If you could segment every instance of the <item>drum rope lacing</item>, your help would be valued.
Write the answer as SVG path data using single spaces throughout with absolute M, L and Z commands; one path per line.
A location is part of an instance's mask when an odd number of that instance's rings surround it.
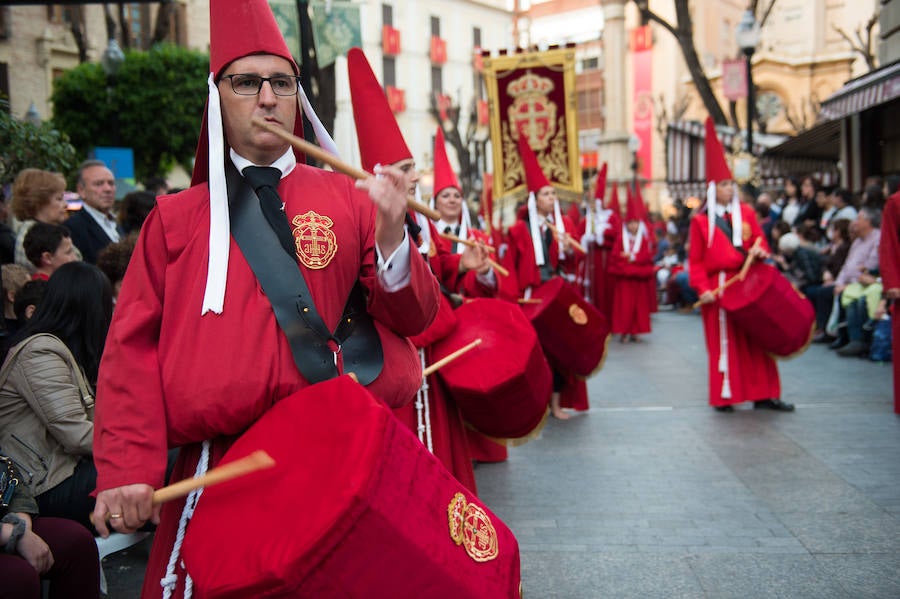
M 723 380 L 721 392 L 722 399 L 730 399 L 732 395 L 729 378 L 728 348 L 727 327 L 727 322 L 725 310 L 720 305 L 718 309 L 720 352 L 718 369 L 723 375 Z M 719 287 L 722 288 L 725 283 L 725 272 L 720 270 L 719 277 Z
M 191 518 L 204 487 L 191 491 L 187 498 L 179 522 L 177 534 L 166 570 L 166 575 L 159 580 L 163 590 L 163 599 L 170 599 L 177 584 L 178 577 L 174 570 L 180 559 L 181 549 L 187 524 Z M 202 445 L 201 454 L 197 464 L 194 477 L 199 477 L 206 473 L 208 469 L 210 444 L 209 440 L 205 440 Z M 190 599 L 192 595 L 193 584 L 190 576 L 185 573 L 185 580 L 184 599 Z M 181 566 L 185 567 L 182 561 Z
M 423 375 L 421 386 L 417 392 L 415 405 L 417 420 L 417 432 L 419 440 L 426 446 L 429 452 L 433 453 L 431 424 L 430 419 L 429 394 L 429 385 L 427 381 L 427 377 Z M 424 349 L 420 348 L 419 353 L 421 367 L 424 372 L 426 366 Z

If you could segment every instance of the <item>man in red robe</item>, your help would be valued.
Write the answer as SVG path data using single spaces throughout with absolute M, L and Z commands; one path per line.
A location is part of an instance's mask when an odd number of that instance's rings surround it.
M 395 406 L 409 400 L 418 384 L 420 369 L 412 344 L 404 337 L 424 331 L 437 313 L 439 295 L 436 281 L 421 260 L 413 260 L 415 247 L 405 233 L 406 194 L 400 169 L 382 167 L 378 177 L 355 183 L 344 176 L 305 166 L 282 138 L 250 123 L 254 117 L 286 131 L 300 131 L 298 70 L 265 1 L 218 1 L 211 13 L 210 95 L 191 188 L 174 196 L 162 197 L 144 225 L 121 290 L 99 374 L 94 444 L 98 491 L 94 519 L 102 536 L 107 534 L 106 519 L 118 532 L 131 532 L 150 519 L 159 523 L 145 578 L 143 597 L 180 596 L 187 580 L 178 555 L 178 528 L 190 515 L 183 500 L 168 503 L 160 510 L 152 504 L 152 491 L 163 483 L 167 447 L 182 447 L 173 478 L 185 478 L 215 465 L 236 437 L 279 400 L 311 384 L 273 312 L 273 306 L 246 254 L 265 237 L 280 245 L 285 223 L 295 246 L 285 248 L 299 268 L 283 277 L 303 276 L 314 308 L 330 333 L 342 319 L 349 294 L 358 281 L 366 295 L 364 310 L 372 317 L 383 352 L 383 366 L 368 388 L 386 403 Z M 230 221 L 229 204 L 245 199 L 251 210 L 280 195 L 283 205 L 267 223 L 253 222 L 253 243 L 236 242 L 238 217 Z M 247 166 L 272 166 L 277 196 L 247 185 L 253 172 Z M 335 375 L 343 371 L 343 353 L 331 338 L 326 344 L 333 354 Z M 324 146 L 324 128 L 316 135 Z
M 585 258 L 586 264 L 584 282 L 586 291 L 585 296 L 596 308 L 609 318 L 612 310 L 612 282 L 608 275 L 609 256 L 617 237 L 621 232 L 621 220 L 617 189 L 617 185 L 613 184 L 609 202 L 605 203 L 607 172 L 607 164 L 604 163 L 599 173 L 595 189 L 595 200 L 591 209 L 587 212 L 581 229 L 583 246 L 589 251 Z
M 889 187 L 890 195 L 883 210 L 879 252 L 880 268 L 885 298 L 893 303 L 892 308 L 892 344 L 894 387 L 894 412 L 900 415 L 900 311 L 898 301 L 900 297 L 900 192 L 896 188 L 899 181 L 895 177 L 888 180 Z
M 574 257 L 570 236 L 576 230 L 568 217 L 562 216 L 556 192 L 541 169 L 524 133 L 520 133 L 518 144 L 525 172 L 529 196 L 524 217 L 510 227 L 508 234 L 508 249 L 504 257 L 505 265 L 515 277 L 519 297 L 529 298 L 532 291 L 552 278 L 561 276 L 567 265 L 573 263 Z M 554 384 L 551 399 L 551 414 L 555 417 L 564 420 L 570 416 L 562 407 L 570 407 L 579 410 L 588 410 L 588 401 L 585 381 L 561 370 L 562 365 L 553 365 Z
M 414 197 L 419 176 L 413 158 L 387 102 L 382 88 L 362 51 L 356 47 L 348 51 L 348 68 L 352 102 L 362 165 L 366 169 L 374 169 L 376 164 L 390 164 L 402 170 L 408 197 Z M 394 413 L 425 445 L 462 484 L 476 494 L 476 484 L 463 421 L 457 405 L 445 391 L 435 374 L 420 382 L 409 396 L 416 395 L 416 400 L 396 409 Z M 419 234 L 422 244 L 418 249 L 425 259 L 414 256 L 412 261 L 431 269 L 442 290 L 438 315 L 429 328 L 411 339 L 420 350 L 419 357 L 426 367 L 431 363 L 431 345 L 450 332 L 454 324 L 453 310 L 448 294 L 456 291 L 469 271 L 484 270 L 487 253 L 483 247 L 469 248 L 459 254 L 449 252 L 449 242 L 440 236 L 430 220 L 416 216 L 416 226 L 421 227 Z
M 610 256 L 608 269 L 612 279 L 613 291 L 613 302 L 611 320 L 611 333 L 620 335 L 621 343 L 638 340 L 637 335 L 649 333 L 651 329 L 650 317 L 652 306 L 647 290 L 647 280 L 655 281 L 652 248 L 649 229 L 646 224 L 646 211 L 639 195 L 629 193 L 625 223 L 613 246 Z
M 690 227 L 689 273 L 691 287 L 699 292 L 708 354 L 709 403 L 718 411 L 731 412 L 734 404 L 753 400 L 755 407 L 792 412 L 794 405 L 780 401 L 780 383 L 777 367 L 772 357 L 751 342 L 743 331 L 735 325 L 726 311 L 719 306 L 717 290 L 726 280 L 739 272 L 748 255 L 764 260 L 768 255 L 768 247 L 763 233 L 757 222 L 753 208 L 739 202 L 732 176 L 711 119 L 706 120 L 706 170 L 709 189 L 704 209 L 693 216 Z

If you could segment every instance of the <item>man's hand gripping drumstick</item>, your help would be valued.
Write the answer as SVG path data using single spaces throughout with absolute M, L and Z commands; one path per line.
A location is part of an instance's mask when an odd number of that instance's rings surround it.
M 90 517 L 98 533 L 105 538 L 110 534 L 107 522 L 115 532 L 130 533 L 140 528 L 148 519 L 158 525 L 161 504 L 187 495 L 192 491 L 201 487 L 208 487 L 259 470 L 274 467 L 275 461 L 264 451 L 258 450 L 245 457 L 212 469 L 202 476 L 186 479 L 154 491 L 150 485 L 141 484 L 129 485 L 99 492 L 94 511 Z

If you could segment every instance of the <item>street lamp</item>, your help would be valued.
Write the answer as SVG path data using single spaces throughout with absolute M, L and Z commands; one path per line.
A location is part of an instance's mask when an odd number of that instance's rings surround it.
M 633 172 L 633 185 L 636 190 L 638 183 L 638 159 L 637 154 L 641 148 L 641 141 L 639 137 L 633 134 L 628 138 L 628 149 L 632 156 L 631 168 Z
M 760 36 L 760 27 L 755 18 L 752 10 L 746 9 L 736 29 L 737 43 L 745 56 L 746 63 L 747 93 L 747 151 L 752 157 L 753 153 L 753 142 L 752 138 L 755 97 L 755 92 L 752 75 L 752 57 L 759 42 Z
M 115 85 L 116 77 L 125 59 L 124 53 L 122 51 L 116 40 L 111 38 L 101 58 L 101 65 L 107 77 L 107 100 L 111 107 L 113 103 L 113 90 Z M 112 119 L 113 139 L 116 145 L 118 142 L 118 115 L 116 110 L 112 106 Z

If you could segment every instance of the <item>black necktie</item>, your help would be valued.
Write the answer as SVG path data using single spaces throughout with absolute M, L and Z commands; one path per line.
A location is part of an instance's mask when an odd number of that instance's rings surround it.
M 450 226 L 445 226 L 443 233 L 446 234 L 451 234 L 453 231 L 452 227 Z
M 282 246 L 290 256 L 295 257 L 296 249 L 291 228 L 282 209 L 283 204 L 277 190 L 281 175 L 281 171 L 273 167 L 260 167 L 250 166 L 243 170 L 244 177 L 255 191 L 260 201 L 261 209 L 270 226 L 277 236 Z

